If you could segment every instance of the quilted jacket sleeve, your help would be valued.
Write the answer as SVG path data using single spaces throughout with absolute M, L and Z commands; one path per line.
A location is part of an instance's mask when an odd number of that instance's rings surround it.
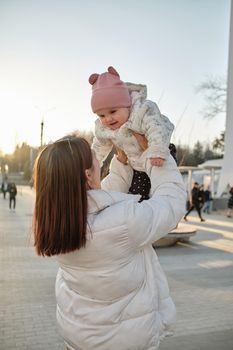
M 125 165 L 118 161 L 115 155 L 114 156 L 110 165 L 110 171 L 108 175 L 102 180 L 101 184 L 101 188 L 107 191 L 115 191 L 119 192 L 128 193 L 129 187 L 130 187 L 133 175 L 133 170 L 131 166 L 129 165 Z
M 96 135 L 93 140 L 92 147 L 92 148 L 95 152 L 97 160 L 99 161 L 101 167 L 103 164 L 103 162 L 110 152 L 113 146 L 112 142 L 110 140 L 106 139 L 98 138 Z
M 145 112 L 142 121 L 142 129 L 148 141 L 147 158 L 159 157 L 164 159 L 168 159 L 169 155 L 169 145 L 172 133 L 174 129 L 174 126 L 167 117 L 161 114 L 158 107 L 154 102 L 150 101 L 145 101 L 145 106 L 144 104 Z
M 136 248 L 140 248 L 145 245 L 150 244 L 164 236 L 173 229 L 174 229 L 184 214 L 185 212 L 186 193 L 181 174 L 180 173 L 171 155 L 162 167 L 150 167 L 152 188 L 152 198 L 141 203 L 130 202 L 127 204 L 126 219 L 129 231 L 129 238 L 131 242 Z
M 106 158 L 110 152 L 113 146 L 111 140 L 105 137 L 99 120 L 98 118 L 95 122 L 95 134 L 92 145 L 92 149 L 94 150 L 98 161 L 99 161 L 101 167 L 103 164 L 103 162 Z

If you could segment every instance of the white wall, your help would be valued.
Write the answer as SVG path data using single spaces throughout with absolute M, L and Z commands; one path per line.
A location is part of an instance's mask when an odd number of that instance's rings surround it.
M 227 108 L 226 119 L 225 142 L 225 150 L 224 155 L 223 166 L 221 171 L 218 189 L 218 196 L 221 196 L 224 191 L 225 191 L 227 186 L 233 186 L 233 0 L 231 2 L 231 9 L 230 32 L 229 46 L 228 67 L 228 74 L 227 97 Z

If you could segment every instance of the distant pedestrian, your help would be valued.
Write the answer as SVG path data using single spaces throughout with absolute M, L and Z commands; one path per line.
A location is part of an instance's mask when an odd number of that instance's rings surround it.
M 6 194 L 8 189 L 8 181 L 7 176 L 5 176 L 1 186 L 2 194 L 3 192 L 3 196 L 4 200 L 6 198 Z
M 205 201 L 204 185 L 200 185 L 199 189 L 198 198 L 201 210 L 203 208 Z
M 209 185 L 205 191 L 204 190 L 205 202 L 203 208 L 203 212 L 208 213 L 206 214 L 210 214 L 212 205 L 213 197 L 212 199 L 212 194 L 210 190 L 210 189 Z
M 10 183 L 8 187 L 9 197 L 9 209 L 11 209 L 13 204 L 13 209 L 15 209 L 16 203 L 17 188 L 15 184 L 16 183 Z
M 195 181 L 192 191 L 192 204 L 191 206 L 185 215 L 184 218 L 185 221 L 189 221 L 187 219 L 187 217 L 192 210 L 195 209 L 196 209 L 197 212 L 201 221 L 202 222 L 206 221 L 202 218 L 201 211 L 202 197 L 202 193 L 200 196 L 200 188 L 198 183 L 196 182 Z
M 232 217 L 233 213 L 233 188 L 232 186 L 229 192 L 230 196 L 230 197 L 228 201 L 228 206 L 227 217 Z

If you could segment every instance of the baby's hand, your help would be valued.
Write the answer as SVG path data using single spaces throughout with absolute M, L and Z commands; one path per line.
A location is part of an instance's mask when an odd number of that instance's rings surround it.
M 161 167 L 163 166 L 165 160 L 163 158 L 159 158 L 160 157 L 156 158 L 150 158 L 151 164 L 152 166 L 156 166 Z

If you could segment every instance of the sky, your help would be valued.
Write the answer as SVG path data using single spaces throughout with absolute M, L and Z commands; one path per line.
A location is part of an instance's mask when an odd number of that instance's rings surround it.
M 0 0 L 0 150 L 6 153 L 12 153 L 16 145 L 25 142 L 33 146 L 40 146 L 41 119 L 44 121 L 43 142 L 53 141 L 75 130 L 94 130 L 95 117 L 90 108 L 91 87 L 87 80 L 93 72 L 102 73 L 111 65 L 117 69 L 123 81 L 146 84 L 148 91 L 148 98 L 156 102 L 162 113 L 168 116 L 175 126 L 172 141 L 177 144 L 192 145 L 198 141 L 204 144 L 212 142 L 225 129 L 225 115 L 220 115 L 212 120 L 205 120 L 201 112 L 205 105 L 203 94 L 196 92 L 196 87 L 211 76 L 227 76 L 230 11 L 230 0 L 84 0 Z

